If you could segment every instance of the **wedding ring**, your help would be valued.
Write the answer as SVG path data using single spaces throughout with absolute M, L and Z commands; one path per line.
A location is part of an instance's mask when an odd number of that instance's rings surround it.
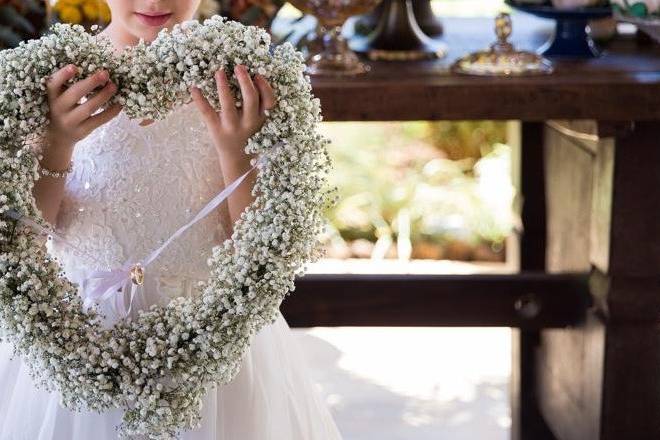
M 136 263 L 131 269 L 130 273 L 132 282 L 137 285 L 142 285 L 144 281 L 144 269 L 140 263 Z

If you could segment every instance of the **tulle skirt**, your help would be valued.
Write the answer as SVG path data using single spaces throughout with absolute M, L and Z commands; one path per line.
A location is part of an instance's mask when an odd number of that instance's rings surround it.
M 299 344 L 282 314 L 278 312 L 278 318 L 274 323 L 263 327 L 252 338 L 252 343 L 244 354 L 241 369 L 230 383 L 210 389 L 204 399 L 201 428 L 182 433 L 181 440 L 336 440 L 342 438 L 329 410 L 312 380 L 306 359 Z M 21 358 L 11 358 L 11 347 L 6 343 L 0 341 L 0 440 L 109 440 L 118 438 L 116 428 L 121 422 L 122 411 L 118 409 L 103 413 L 71 411 L 59 405 L 59 395 L 36 388 Z

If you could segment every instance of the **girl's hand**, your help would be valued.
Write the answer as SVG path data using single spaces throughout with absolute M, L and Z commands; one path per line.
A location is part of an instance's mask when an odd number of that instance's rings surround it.
M 243 149 L 251 136 L 258 131 L 267 119 L 264 110 L 273 108 L 276 102 L 273 89 L 264 77 L 259 74 L 255 75 L 255 83 L 251 79 L 245 66 L 240 64 L 235 67 L 235 72 L 239 82 L 243 101 L 241 112 L 237 109 L 232 95 L 227 77 L 223 69 L 219 69 L 215 75 L 221 107 L 221 111 L 217 113 L 197 87 L 191 87 L 191 94 L 203 117 L 218 152 L 234 154 L 244 154 Z
M 66 85 L 67 81 L 75 75 L 77 67 L 73 65 L 68 65 L 52 74 L 47 83 L 47 90 L 49 106 L 49 124 L 46 132 L 50 141 L 58 145 L 73 145 L 84 138 L 95 129 L 115 117 L 121 109 L 121 105 L 117 103 L 94 115 L 115 93 L 117 89 L 116 85 L 108 81 L 109 75 L 107 71 L 99 71 L 71 85 Z M 84 103 L 78 104 L 81 99 L 93 93 Z

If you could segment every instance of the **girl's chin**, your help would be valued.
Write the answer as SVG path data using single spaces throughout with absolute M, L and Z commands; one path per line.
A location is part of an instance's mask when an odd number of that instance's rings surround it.
M 145 29 L 140 26 L 136 26 L 134 34 L 138 39 L 142 38 L 146 43 L 153 41 L 157 36 L 161 28 L 153 29 L 154 28 Z M 167 26 L 163 26 L 164 29 Z
M 138 38 L 142 38 L 146 41 L 150 41 L 156 38 L 158 34 L 162 29 L 169 28 L 169 21 L 161 26 L 148 26 L 143 24 L 136 20 L 132 22 L 134 31 L 134 33 Z

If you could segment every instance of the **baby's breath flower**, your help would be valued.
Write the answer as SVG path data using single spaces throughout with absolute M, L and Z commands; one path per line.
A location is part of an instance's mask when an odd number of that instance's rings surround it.
M 307 262 L 317 261 L 323 254 L 317 235 L 324 230 L 322 211 L 335 201 L 324 177 L 331 165 L 325 146 L 330 142 L 315 131 L 321 118 L 319 100 L 312 95 L 309 76 L 304 75 L 304 57 L 288 42 L 272 49 L 267 31 L 216 15 L 200 23 L 194 20 L 175 25 L 171 31 L 163 29 L 149 45 L 143 41 L 115 56 L 109 39 L 86 33 L 81 25 L 56 23 L 43 38 L 23 42 L 16 48 L 0 52 L 0 244 L 0 333 L 27 362 L 37 385 L 61 392 L 62 404 L 73 410 L 88 409 L 104 411 L 119 407 L 125 411 L 119 434 L 127 438 L 138 434 L 153 439 L 174 439 L 182 431 L 199 426 L 202 399 L 209 384 L 227 384 L 237 375 L 251 336 L 276 319 L 281 300 L 294 289 L 294 279 Z M 22 221 L 16 221 L 16 214 L 26 216 L 43 227 L 51 228 L 37 207 L 32 192 L 37 173 L 38 148 L 25 141 L 34 135 L 41 139 L 49 122 L 46 78 L 69 63 L 79 67 L 72 84 L 97 69 L 107 69 L 118 90 L 110 101 L 121 103 L 130 118 L 160 119 L 189 100 L 188 88 L 195 84 L 217 110 L 221 110 L 213 73 L 220 68 L 233 73 L 233 63 L 245 63 L 251 74 L 261 73 L 273 87 L 279 101 L 260 130 L 248 139 L 244 152 L 267 157 L 260 169 L 254 189 L 255 200 L 234 224 L 232 237 L 212 249 L 209 280 L 198 283 L 199 296 L 174 298 L 166 307 L 154 306 L 107 329 L 93 309 L 84 313 L 77 285 L 66 278 L 59 262 L 47 254 L 43 238 Z M 232 75 L 230 85 L 237 102 L 240 98 L 240 86 Z

